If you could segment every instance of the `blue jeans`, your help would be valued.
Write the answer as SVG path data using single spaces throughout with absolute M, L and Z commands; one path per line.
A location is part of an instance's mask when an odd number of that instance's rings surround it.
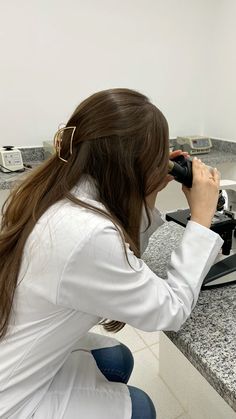
M 93 356 L 99 368 L 103 374 L 109 381 L 127 383 L 132 372 L 133 368 L 134 362 L 132 354 L 128 348 L 124 344 L 119 344 L 119 345 L 107 348 L 97 349 L 92 351 Z M 137 388 L 132 386 L 128 386 L 130 394 L 132 406 L 132 419 L 156 419 L 156 412 L 153 403 L 147 394 L 143 391 Z

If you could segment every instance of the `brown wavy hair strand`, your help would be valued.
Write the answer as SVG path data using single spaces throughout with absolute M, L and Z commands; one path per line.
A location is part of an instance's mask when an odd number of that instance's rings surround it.
M 27 239 L 39 219 L 48 208 L 60 200 L 65 198 L 82 207 L 87 208 L 108 218 L 116 225 L 124 241 L 128 242 L 135 255 L 140 257 L 140 246 L 139 239 L 141 215 L 143 204 L 146 209 L 149 222 L 150 218 L 145 198 L 161 184 L 168 171 L 168 158 L 169 154 L 168 139 L 168 125 L 164 116 L 150 101 L 147 97 L 136 91 L 118 88 L 103 91 L 96 93 L 85 100 L 77 107 L 66 126 L 76 126 L 73 143 L 73 154 L 69 154 L 70 130 L 65 130 L 62 137 L 61 155 L 69 162 L 63 163 L 56 154 L 36 168 L 17 186 L 13 189 L 2 210 L 2 220 L 0 236 L 0 338 L 4 337 L 7 331 L 24 248 Z M 71 190 L 80 180 L 85 175 L 92 177 L 97 185 L 100 202 L 105 206 L 106 212 L 82 201 L 74 196 Z M 125 324 L 115 320 L 109 321 L 105 319 L 102 323 L 107 330 L 119 331 Z

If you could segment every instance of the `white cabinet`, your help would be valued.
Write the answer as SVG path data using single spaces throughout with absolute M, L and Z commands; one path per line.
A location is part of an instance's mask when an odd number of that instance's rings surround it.
M 170 340 L 163 332 L 160 333 L 159 352 L 159 375 L 167 385 L 178 400 L 181 400 L 181 403 L 189 419 L 236 419 L 236 413 L 197 370 L 183 354 Z

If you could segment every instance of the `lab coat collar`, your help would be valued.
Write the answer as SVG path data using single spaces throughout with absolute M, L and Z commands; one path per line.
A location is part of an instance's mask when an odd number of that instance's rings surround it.
M 72 189 L 72 193 L 76 196 L 83 198 L 94 200 L 99 202 L 99 194 L 98 189 L 96 185 L 96 181 L 89 175 L 83 175 L 83 176 L 76 186 Z

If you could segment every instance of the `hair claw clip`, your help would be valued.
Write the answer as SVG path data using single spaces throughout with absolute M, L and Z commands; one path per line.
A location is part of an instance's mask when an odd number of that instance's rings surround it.
M 67 127 L 65 126 L 63 127 L 58 129 L 58 130 L 54 136 L 54 146 L 56 150 L 56 152 L 60 160 L 67 163 L 69 161 L 61 157 L 61 151 L 63 138 L 62 137 L 65 130 L 67 130 L 71 129 L 72 131 L 70 141 L 70 155 L 72 155 L 72 147 L 74 135 L 76 128 L 76 126 L 71 126 Z

